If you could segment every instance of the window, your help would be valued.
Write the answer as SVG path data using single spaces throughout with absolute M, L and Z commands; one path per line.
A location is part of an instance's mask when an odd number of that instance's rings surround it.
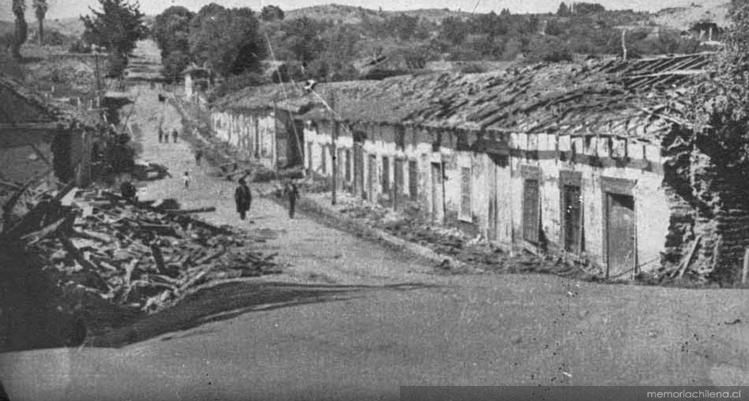
M 390 171 L 389 158 L 384 156 L 382 159 L 382 194 L 388 194 L 390 189 L 390 185 L 389 176 Z
M 408 167 L 409 175 L 408 173 L 409 185 L 409 194 L 412 200 L 416 200 L 418 194 L 417 192 L 418 184 L 418 180 L 417 161 L 408 161 Z
M 404 170 L 404 161 L 401 159 L 395 159 L 394 173 L 395 193 L 399 199 L 401 194 L 405 193 L 404 188 L 404 176 L 403 178 Z
M 523 193 L 523 238 L 527 241 L 536 244 L 539 242 L 539 228 L 540 224 L 539 201 L 539 181 L 536 179 L 525 179 Z
M 320 147 L 321 167 L 321 171 L 322 175 L 327 173 L 327 168 L 326 170 L 327 164 L 326 149 L 326 145 L 321 145 Z
M 348 182 L 352 181 L 351 180 L 351 150 L 347 148 L 344 152 L 344 161 L 345 165 L 344 169 L 345 173 L 345 180 Z
M 313 171 L 313 144 L 312 142 L 308 142 L 308 169 L 310 173 Z
M 463 220 L 472 221 L 471 200 L 471 169 L 464 166 L 461 170 L 461 201 L 460 208 L 459 219 Z
M 396 148 L 402 150 L 405 148 L 405 128 L 401 126 L 397 126 L 395 130 L 395 140 Z

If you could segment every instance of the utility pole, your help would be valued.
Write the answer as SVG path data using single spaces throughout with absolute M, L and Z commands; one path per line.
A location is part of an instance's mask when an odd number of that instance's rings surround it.
M 329 97 L 330 114 L 332 123 L 332 145 L 331 149 L 332 157 L 332 180 L 333 182 L 331 204 L 336 206 L 337 200 L 337 184 L 338 180 L 337 175 L 338 175 L 337 156 L 337 140 L 339 132 L 339 123 L 336 119 L 335 112 L 335 93 L 331 90 Z

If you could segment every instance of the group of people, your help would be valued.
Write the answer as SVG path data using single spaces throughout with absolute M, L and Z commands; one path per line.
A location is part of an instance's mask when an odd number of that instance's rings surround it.
M 240 178 L 234 195 L 236 208 L 241 220 L 245 220 L 250 209 L 252 201 L 252 196 L 251 191 L 245 179 L 244 178 Z M 287 181 L 284 187 L 284 195 L 287 199 L 289 203 L 289 218 L 294 218 L 296 200 L 299 194 L 296 184 L 292 181 Z
M 158 133 L 158 137 L 159 143 L 169 143 L 169 134 L 168 132 L 164 132 L 162 128 L 160 127 L 159 126 Z M 173 129 L 171 133 L 173 143 L 176 143 L 179 135 L 177 129 Z

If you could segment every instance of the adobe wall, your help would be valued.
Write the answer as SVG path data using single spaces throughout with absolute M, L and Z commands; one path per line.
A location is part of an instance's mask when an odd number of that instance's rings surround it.
M 395 159 L 404 159 L 403 169 L 404 194 L 408 194 L 409 173 L 407 161 L 417 162 L 418 178 L 417 200 L 427 218 L 437 217 L 440 223 L 457 226 L 471 233 L 489 237 L 490 196 L 491 180 L 496 168 L 497 206 L 497 237 L 494 242 L 505 247 L 522 246 L 545 252 L 559 253 L 563 248 L 562 235 L 563 228 L 560 183 L 560 171 L 579 173 L 582 198 L 584 237 L 584 251 L 579 257 L 598 265 L 603 272 L 606 264 L 605 181 L 624 182 L 635 203 L 636 261 L 639 271 L 654 271 L 660 267 L 662 254 L 669 238 L 673 202 L 664 184 L 662 161 L 659 146 L 649 142 L 601 136 L 573 137 L 568 135 L 526 134 L 498 134 L 494 140 L 507 142 L 510 147 L 510 154 L 501 166 L 487 153 L 471 151 L 458 141 L 466 140 L 470 143 L 476 139 L 475 133 L 456 133 L 451 131 L 420 127 L 406 127 L 404 148 L 398 148 L 394 141 L 396 126 L 382 124 L 359 124 L 354 128 L 367 134 L 364 143 L 364 188 L 368 191 L 370 175 L 369 156 L 375 156 L 374 193 L 372 199 L 382 202 L 393 194 L 382 194 L 383 156 L 387 156 L 390 166 L 387 171 L 391 189 L 395 179 Z M 523 170 L 530 168 L 538 172 L 541 221 L 541 244 L 530 244 L 523 240 Z M 328 177 L 332 171 L 330 124 L 319 121 L 316 129 L 305 129 L 305 140 L 312 145 L 312 154 L 306 156 L 305 166 L 309 166 L 310 157 L 315 174 Z M 470 215 L 461 214 L 461 176 L 463 168 L 470 168 L 471 178 Z M 442 165 L 444 181 L 443 205 L 434 204 L 433 183 L 438 183 L 433 174 L 433 165 Z M 337 148 L 348 149 L 353 148 L 353 137 L 341 129 Z M 436 213 L 442 207 L 445 214 Z
M 213 110 L 210 115 L 211 128 L 217 138 L 242 151 L 244 155 L 269 168 L 274 168 L 278 157 L 276 138 L 276 118 L 272 112 L 264 111 L 245 112 L 226 110 Z

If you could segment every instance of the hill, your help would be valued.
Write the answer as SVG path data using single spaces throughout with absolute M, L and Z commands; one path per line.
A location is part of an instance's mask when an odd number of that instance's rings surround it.
M 387 17 L 402 14 L 410 16 L 417 16 L 431 22 L 438 22 L 447 16 L 466 17 L 471 13 L 444 9 L 424 9 L 401 11 L 381 11 L 360 7 L 349 6 L 336 4 L 330 4 L 326 5 L 322 5 L 306 7 L 285 11 L 285 15 L 287 19 L 292 19 L 306 17 L 316 20 L 325 21 L 323 20 L 338 21 L 345 24 L 356 24 L 361 23 L 364 18 L 375 19 L 383 19 Z
M 651 20 L 656 24 L 665 27 L 678 30 L 687 30 L 693 26 L 696 22 L 707 21 L 716 23 L 720 27 L 725 27 L 729 24 L 728 17 L 728 9 L 731 2 L 724 0 L 700 0 L 699 4 L 695 1 L 688 6 L 682 7 L 664 9 L 654 14 Z

